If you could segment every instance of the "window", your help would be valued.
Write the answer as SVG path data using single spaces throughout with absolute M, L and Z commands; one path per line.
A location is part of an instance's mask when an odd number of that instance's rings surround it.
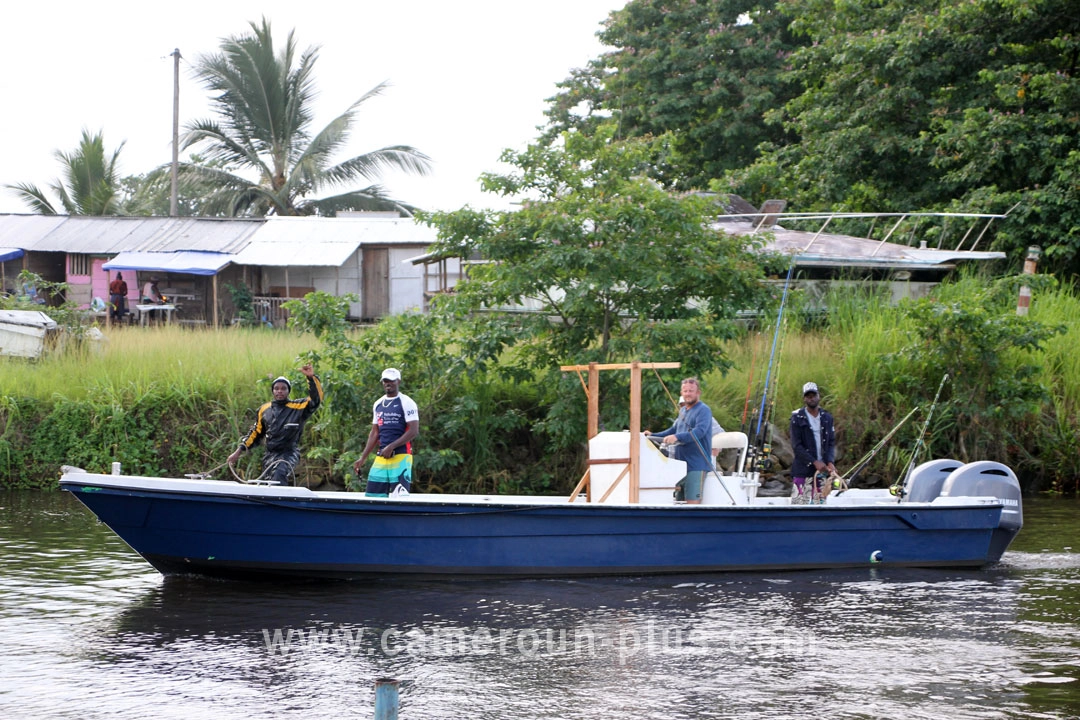
M 69 275 L 88 276 L 91 274 L 91 256 L 83 254 L 69 254 Z

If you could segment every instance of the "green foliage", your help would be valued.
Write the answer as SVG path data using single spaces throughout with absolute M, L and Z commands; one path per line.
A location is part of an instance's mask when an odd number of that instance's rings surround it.
M 332 476 L 358 487 L 363 483 L 352 479 L 351 464 L 362 452 L 371 427 L 372 405 L 382 393 L 379 377 L 385 367 L 396 367 L 403 373 L 401 391 L 414 399 L 420 411 L 420 434 L 415 444 L 415 482 L 418 489 L 496 491 L 507 487 L 545 489 L 544 481 L 537 485 L 532 472 L 544 450 L 531 434 L 540 408 L 534 384 L 523 375 L 507 382 L 497 367 L 486 367 L 485 339 L 463 340 L 462 326 L 441 315 L 406 314 L 385 318 L 380 324 L 356 334 L 344 320 L 350 298 L 337 298 L 318 292 L 288 303 L 293 328 L 317 335 L 323 348 L 311 358 L 318 361 L 327 390 L 327 403 L 318 415 L 316 430 L 321 443 L 311 453 L 335 458 Z
M 495 331 L 501 334 L 512 319 L 498 309 L 524 305 L 534 312 L 512 320 L 518 336 L 516 360 L 533 369 L 547 369 L 560 363 L 679 355 L 690 373 L 723 362 L 720 342 L 733 334 L 735 309 L 757 303 L 759 265 L 742 242 L 707 227 L 712 202 L 699 196 L 675 197 L 641 175 L 663 154 L 665 143 L 638 141 L 613 142 L 607 137 L 569 133 L 562 148 L 534 144 L 522 154 L 506 152 L 502 159 L 519 170 L 517 174 L 485 176 L 487 191 L 530 197 L 519 211 L 481 212 L 468 209 L 424 216 L 440 233 L 434 252 L 463 257 L 479 256 L 490 262 L 471 267 L 470 274 L 440 306 L 438 311 L 458 318 L 483 309 L 496 317 Z
M 704 188 L 709 180 L 755 161 L 761 143 L 785 144 L 792 139 L 786 127 L 769 121 L 768 112 L 783 105 L 798 92 L 798 85 L 786 75 L 791 52 L 801 43 L 788 29 L 789 15 L 783 4 L 770 0 L 725 0 L 704 3 L 693 0 L 636 0 L 613 12 L 600 36 L 610 50 L 560 84 L 560 94 L 549 100 L 547 139 L 554 139 L 560 132 L 573 128 L 592 134 L 601 116 L 611 114 L 617 126 L 619 138 L 674 133 L 672 157 L 660 173 L 669 187 Z M 584 102 L 585 117 L 578 115 Z
M 241 325 L 252 326 L 257 324 L 254 309 L 253 300 L 253 296 L 250 289 L 246 284 L 240 283 L 235 285 L 227 284 L 223 285 L 229 293 Z
M 1037 414 L 1048 399 L 1047 389 L 1038 381 L 1039 368 L 1028 353 L 1039 350 L 1047 340 L 1064 331 L 1063 326 L 1051 327 L 1015 313 L 1017 284 L 1013 277 L 986 285 L 974 279 L 944 288 L 934 297 L 900 305 L 902 316 L 910 320 L 911 342 L 892 357 L 885 357 L 884 364 L 895 369 L 895 386 L 914 400 L 938 387 L 935 379 L 946 373 L 950 375 L 938 423 L 937 450 L 950 451 L 965 462 L 993 455 L 1004 456 L 1008 448 L 1022 446 L 1014 430 Z M 1027 277 L 1024 281 L 1037 286 L 1039 278 Z
M 713 186 L 752 198 L 783 197 L 795 208 L 862 211 L 961 210 L 1010 213 L 994 242 L 1020 265 L 1027 245 L 1040 244 L 1062 273 L 1080 271 L 1080 198 L 1075 181 L 1080 143 L 1078 56 L 1080 19 L 1071 0 L 956 2 L 948 0 L 858 0 L 842 3 L 814 1 L 783 3 L 792 18 L 790 28 L 810 41 L 792 54 L 792 76 L 804 90 L 784 106 L 781 120 L 797 142 L 764 146 L 762 156 Z
M 457 325 L 479 368 L 498 358 L 501 373 L 543 377 L 551 388 L 557 387 L 557 369 L 561 364 L 679 359 L 683 369 L 665 380 L 675 385 L 682 376 L 727 368 L 723 343 L 736 334 L 735 311 L 761 303 L 760 264 L 743 241 L 712 229 L 707 221 L 714 208 L 710 199 L 698 196 L 676 197 L 645 177 L 668 152 L 665 140 L 612 141 L 607 130 L 592 136 L 567 132 L 562 146 L 535 144 L 522 153 L 505 152 L 502 160 L 518 169 L 514 174 L 484 176 L 487 191 L 529 198 L 514 212 L 485 212 L 468 209 L 422 217 L 440 231 L 433 251 L 442 255 L 482 258 L 488 262 L 471 266 L 468 278 L 436 304 L 436 314 L 468 325 Z M 581 444 L 584 406 L 578 391 L 555 393 L 542 428 L 563 448 Z M 645 395 L 647 413 L 670 414 L 670 404 L 658 388 Z M 625 392 L 616 388 L 605 395 L 619 400 L 605 411 L 625 413 Z
M 161 166 L 144 174 L 125 177 L 121 182 L 122 205 L 129 216 L 169 216 L 172 212 L 172 166 Z M 210 202 L 218 188 L 213 184 L 202 181 L 191 173 L 180 173 L 178 167 L 176 215 L 180 217 L 205 217 L 226 215 L 218 204 Z M 189 159 L 192 165 L 221 167 L 221 163 L 213 163 L 195 154 Z
M 667 186 L 737 193 L 758 205 L 767 198 L 786 198 L 789 209 L 804 211 L 966 211 L 1009 215 L 978 248 L 1004 250 L 1018 268 L 1029 245 L 1038 245 L 1061 277 L 1080 273 L 1080 71 L 1080 17 L 1072 0 L 992 0 L 956 3 L 951 0 L 781 0 L 777 2 L 666 0 L 633 0 L 610 14 L 601 37 L 609 49 L 560 84 L 560 93 L 549 101 L 549 123 L 540 140 L 552 144 L 567 129 L 591 135 L 612 127 L 617 138 L 671 133 L 669 153 L 647 173 Z
M 117 460 L 127 471 L 176 476 L 218 468 L 268 396 L 269 380 L 283 373 L 300 383 L 295 367 L 314 360 L 327 392 L 327 403 L 305 431 L 302 477 L 306 484 L 345 483 L 371 426 L 371 405 L 382 392 L 378 380 L 384 366 L 403 369 L 403 388 L 421 407 L 421 434 L 416 444 L 417 489 L 434 492 L 567 492 L 581 475 L 585 432 L 585 400 L 576 374 L 520 367 L 520 348 L 478 337 L 490 314 L 459 319 L 430 315 L 394 316 L 374 327 L 356 330 L 343 321 L 347 302 L 317 293 L 289 304 L 295 328 L 320 333 L 317 342 L 289 333 L 243 329 L 197 332 L 174 329 L 114 329 L 101 355 L 51 355 L 35 364 L 5 361 L 0 376 L 0 486 L 54 487 L 60 463 L 105 472 Z M 782 418 L 798 405 L 801 383 L 812 378 L 822 387 L 824 403 L 838 417 L 841 471 L 846 469 L 916 405 L 923 407 L 862 476 L 888 483 L 903 469 L 942 374 L 951 373 L 929 429 L 929 455 L 998 460 L 1015 467 L 1027 486 L 1075 492 L 1078 463 L 1074 440 L 1080 431 L 1080 301 L 1072 287 L 1056 287 L 1043 275 L 991 282 L 975 275 L 940 287 L 931 298 L 892 306 L 863 284 L 836 290 L 826 297 L 829 314 L 823 329 L 789 326 L 780 345 L 775 417 Z M 768 330 L 741 332 L 724 346 L 733 372 L 705 371 L 703 397 L 726 428 L 739 428 L 749 387 L 757 400 L 772 337 Z M 628 422 L 625 384 L 616 373 L 603 373 L 601 395 L 604 429 L 622 429 Z M 666 426 L 673 414 L 660 382 L 648 373 L 643 379 L 646 427 Z M 1015 317 L 1015 294 L 1020 281 L 1035 289 L 1029 317 Z M 509 348 L 481 362 L 471 348 Z M 501 336 L 513 327 L 496 323 L 492 335 Z M 680 374 L 662 379 L 674 391 Z
M 54 487 L 60 464 L 78 465 L 93 471 L 108 472 L 113 461 L 122 461 L 126 472 L 140 471 L 175 476 L 218 468 L 254 419 L 254 409 L 268 397 L 269 380 L 291 364 L 301 342 L 289 334 L 236 329 L 196 332 L 175 327 L 151 328 L 114 328 L 97 352 L 51 352 L 33 364 L 0 357 L 0 487 Z M 325 471 L 309 465 L 304 472 L 314 485 L 326 479 Z M 262 383 L 252 383 L 252 376 L 265 378 Z
M 313 68 L 319 53 L 313 47 L 298 55 L 294 32 L 290 32 L 281 51 L 275 49 L 269 22 L 264 18 L 261 23 L 250 22 L 251 32 L 222 39 L 220 52 L 199 57 L 195 64 L 197 76 L 213 95 L 212 103 L 219 119 L 202 119 L 189 124 L 181 146 L 202 148 L 200 161 L 184 164 L 184 181 L 214 190 L 201 200 L 203 209 L 210 214 L 241 215 L 333 215 L 342 210 L 406 209 L 410 207 L 391 199 L 378 184 L 326 197 L 311 197 L 324 189 L 376 178 L 388 168 L 424 175 L 430 168 L 430 159 L 410 146 L 394 145 L 337 162 L 333 156 L 344 147 L 360 104 L 384 92 L 385 83 L 374 87 L 321 130 L 312 130 L 314 93 Z M 254 182 L 245 175 L 255 174 Z
M 4 186 L 14 192 L 37 214 L 54 215 L 61 211 L 69 215 L 86 215 L 101 216 L 126 214 L 121 201 L 121 183 L 118 168 L 118 157 L 124 143 L 120 144 L 110 155 L 106 155 L 102 131 L 94 134 L 84 128 L 79 146 L 72 152 L 55 151 L 55 157 L 63 167 L 63 178 L 53 182 L 49 187 L 60 200 L 59 206 L 50 200 L 46 193 L 33 184 L 25 183 Z

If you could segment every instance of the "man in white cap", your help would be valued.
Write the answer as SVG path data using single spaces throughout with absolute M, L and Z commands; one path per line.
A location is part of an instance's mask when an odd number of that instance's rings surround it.
M 284 376 L 276 378 L 272 384 L 273 400 L 264 404 L 258 409 L 256 420 L 251 429 L 227 460 L 230 466 L 234 465 L 241 454 L 252 448 L 265 438 L 265 451 L 262 462 L 263 468 L 262 479 L 278 485 L 291 485 L 295 468 L 300 459 L 299 441 L 306 421 L 318 409 L 323 399 L 323 390 L 319 378 L 315 375 L 311 364 L 305 364 L 300 371 L 308 380 L 309 396 L 301 400 L 290 400 L 291 382 Z
M 382 373 L 381 380 L 385 395 L 374 403 L 372 426 L 362 455 L 354 464 L 354 471 L 358 476 L 369 455 L 378 447 L 377 453 L 368 475 L 365 495 L 375 497 L 386 497 L 408 494 L 411 484 L 413 461 L 411 441 L 419 435 L 419 420 L 417 404 L 409 397 L 399 392 L 401 373 L 397 368 L 387 368 Z
M 806 382 L 803 387 L 804 407 L 792 412 L 790 424 L 790 437 L 794 455 L 791 471 L 795 494 L 791 504 L 823 503 L 829 489 L 829 475 L 835 472 L 835 433 L 833 417 L 829 412 L 819 406 L 820 398 L 818 386 L 813 382 Z

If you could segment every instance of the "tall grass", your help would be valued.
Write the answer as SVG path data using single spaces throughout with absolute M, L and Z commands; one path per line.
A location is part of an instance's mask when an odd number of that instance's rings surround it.
M 297 356 L 312 349 L 316 342 L 309 336 L 252 329 L 190 330 L 175 327 L 111 329 L 104 340 L 52 353 L 35 362 L 0 358 L 0 485 L 50 487 L 60 464 L 72 464 L 106 472 L 110 462 L 121 461 L 129 473 L 172 474 L 205 471 L 220 465 L 241 434 L 251 425 L 255 408 L 270 396 L 270 378 L 283 374 L 296 377 Z
M 1059 411 L 1075 418 L 1080 407 L 1080 354 L 1077 350 L 1080 346 L 1080 300 L 1074 286 L 1063 286 L 1039 294 L 1034 300 L 1029 312 L 1033 319 L 1049 325 L 1063 325 L 1066 331 L 1046 342 L 1042 356 L 1043 371 L 1039 379 L 1049 388 L 1059 404 Z
M 0 395 L 45 399 L 57 394 L 73 401 L 101 397 L 127 398 L 154 392 L 222 397 L 235 395 L 238 389 L 249 388 L 253 391 L 240 393 L 246 401 L 252 394 L 269 395 L 255 383 L 261 379 L 271 379 L 295 368 L 297 355 L 312 348 L 315 342 L 311 337 L 257 329 L 195 330 L 167 326 L 148 328 L 113 327 L 102 341 L 90 344 L 76 352 L 49 354 L 38 361 L 0 360 Z
M 815 328 L 784 328 L 775 353 L 767 412 L 775 427 L 774 435 L 785 436 L 788 413 L 801 405 L 801 384 L 812 379 L 821 387 L 822 402 L 837 418 L 839 444 L 837 465 L 843 471 L 874 445 L 916 405 L 921 409 L 866 471 L 888 482 L 897 476 L 908 462 L 943 371 L 954 373 L 954 383 L 947 386 L 927 433 L 934 454 L 959 456 L 972 432 L 980 432 L 981 443 L 967 448 L 981 459 L 1000 460 L 1022 472 L 1030 485 L 1073 491 L 1080 481 L 1080 455 L 1075 447 L 1080 424 L 1080 302 L 1074 287 L 1045 288 L 1034 294 L 1029 324 L 1019 323 L 1017 333 L 1037 324 L 1064 329 L 1034 349 L 1002 348 L 999 358 L 1016 373 L 1005 382 L 1023 383 L 1028 366 L 1036 367 L 1036 382 L 1046 390 L 1045 399 L 1020 419 L 1001 411 L 1022 401 L 1012 397 L 988 397 L 986 406 L 962 419 L 951 406 L 953 385 L 965 379 L 956 377 L 952 358 L 937 356 L 915 327 L 907 304 L 898 306 L 866 287 L 837 288 L 826 297 L 827 320 Z M 725 348 L 734 367 L 725 375 L 709 374 L 703 396 L 724 428 L 754 431 L 772 351 L 773 327 L 749 331 Z M 935 302 L 944 306 L 972 304 L 985 297 L 990 280 L 965 276 L 936 290 Z M 1007 319 L 1013 312 L 1008 298 L 987 316 Z

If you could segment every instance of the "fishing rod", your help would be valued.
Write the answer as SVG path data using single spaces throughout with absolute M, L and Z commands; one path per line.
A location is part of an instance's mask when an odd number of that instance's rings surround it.
M 876 455 L 911 417 L 920 409 L 916 406 L 846 473 L 834 479 L 834 488 L 839 490 L 838 495 L 843 493 L 858 474 L 863 469 L 871 462 Z
M 758 414 L 758 421 L 754 436 L 755 447 L 760 447 L 762 436 L 761 431 L 769 388 L 777 346 L 792 275 L 795 265 L 795 257 L 792 256 L 785 281 L 781 302 L 779 309 L 764 386 L 761 403 Z
M 748 429 L 747 422 L 747 417 L 753 385 L 754 370 L 756 365 L 758 348 L 756 341 L 753 345 L 753 353 L 750 368 L 746 395 L 740 428 L 740 431 L 745 433 Z
M 787 333 L 782 333 L 776 363 L 776 371 L 773 378 L 772 393 L 765 414 L 765 426 L 760 458 L 758 462 L 761 471 L 771 471 L 771 438 L 773 431 L 773 426 L 771 422 L 775 410 L 776 390 L 779 384 L 780 370 L 782 366 L 783 350 L 787 337 Z M 784 324 L 788 322 L 785 317 Z
M 943 388 L 949 377 L 948 373 L 945 373 L 940 382 L 925 421 L 919 434 L 909 462 L 906 468 L 901 482 L 890 487 L 890 492 L 897 496 L 897 502 L 901 502 L 905 494 L 905 488 L 910 475 L 915 466 L 916 461 L 923 446 L 926 433 Z

